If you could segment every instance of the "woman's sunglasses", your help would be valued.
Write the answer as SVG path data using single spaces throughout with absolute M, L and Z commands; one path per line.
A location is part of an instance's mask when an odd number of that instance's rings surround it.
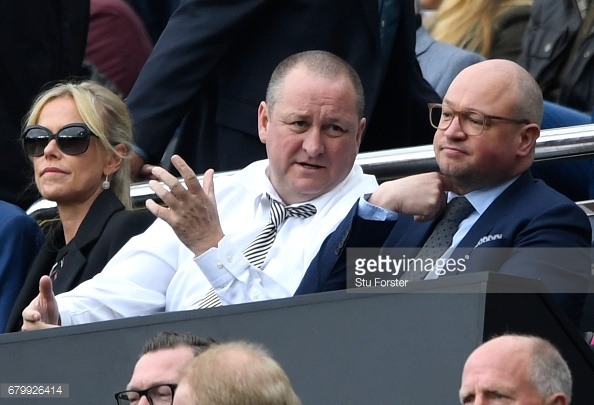
M 54 134 L 48 128 L 38 125 L 34 125 L 26 127 L 22 135 L 23 148 L 29 157 L 39 157 L 44 154 L 44 150 L 51 140 L 55 139 L 58 147 L 62 152 L 68 155 L 77 155 L 85 153 L 88 149 L 90 142 L 90 136 L 97 136 L 85 124 L 79 123 L 67 124 Z

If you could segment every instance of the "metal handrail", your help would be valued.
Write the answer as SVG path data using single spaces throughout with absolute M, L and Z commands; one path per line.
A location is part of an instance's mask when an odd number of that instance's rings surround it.
M 380 183 L 384 181 L 415 174 L 438 170 L 432 145 L 419 146 L 361 153 L 357 156 L 356 161 L 366 173 L 375 175 Z M 535 164 L 546 161 L 566 159 L 589 156 L 594 156 L 594 124 L 543 130 L 536 144 L 535 159 Z M 137 208 L 144 207 L 144 202 L 149 198 L 157 198 L 146 182 L 131 185 L 131 195 L 133 202 L 133 206 Z M 55 217 L 55 203 L 42 199 L 35 203 L 27 210 L 28 214 L 37 219 L 41 212 L 45 218 L 53 209 Z M 215 176 L 232 174 L 234 171 L 216 173 Z

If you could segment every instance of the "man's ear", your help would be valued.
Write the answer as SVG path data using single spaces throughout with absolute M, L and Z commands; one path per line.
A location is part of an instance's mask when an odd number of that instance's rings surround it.
M 520 140 L 518 145 L 517 154 L 522 157 L 528 156 L 533 153 L 536 141 L 540 135 L 540 127 L 536 124 L 526 124 L 522 129 L 520 135 Z
M 269 114 L 268 107 L 266 102 L 262 101 L 259 106 L 258 111 L 258 129 L 260 141 L 265 144 L 266 142 L 268 129 L 269 119 Z
M 118 154 L 109 153 L 106 162 L 104 166 L 104 174 L 110 175 L 116 172 L 120 167 L 124 160 L 123 156 L 126 156 L 126 147 L 124 143 L 120 143 L 114 146 Z
M 568 399 L 564 394 L 560 393 L 556 393 L 546 399 L 545 404 L 548 405 L 568 405 L 569 403 Z
M 360 147 L 364 130 L 366 126 L 366 118 L 361 118 L 360 122 L 359 123 L 358 131 L 356 136 L 357 150 Z

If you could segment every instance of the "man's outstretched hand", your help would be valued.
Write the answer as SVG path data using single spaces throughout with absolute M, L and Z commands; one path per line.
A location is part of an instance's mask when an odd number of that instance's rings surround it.
M 57 303 L 53 291 L 52 282 L 49 276 L 42 276 L 39 283 L 39 295 L 22 311 L 23 321 L 22 331 L 28 331 L 55 327 L 60 325 L 60 317 Z

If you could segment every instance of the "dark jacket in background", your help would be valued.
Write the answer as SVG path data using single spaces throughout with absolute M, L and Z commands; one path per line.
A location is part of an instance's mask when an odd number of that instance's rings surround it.
M 0 160 L 1 164 L 0 199 L 13 203 L 27 209 L 38 196 L 37 191 L 34 187 L 24 191 L 33 178 L 31 167 L 21 149 L 20 141 L 21 123 L 35 98 L 47 84 L 81 74 L 80 73 L 85 50 L 89 18 L 89 0 L 28 0 L 24 1 L 6 1 L 2 3 L 2 13 L 0 13 Z
M 538 82 L 546 99 L 565 105 L 584 112 L 591 113 L 594 106 L 594 35 L 591 24 L 582 25 L 582 19 L 575 0 L 534 0 L 532 14 L 523 39 L 522 52 L 517 62 L 525 67 Z M 570 59 L 570 54 L 575 43 L 576 44 L 575 53 Z M 584 32 L 576 42 L 580 29 Z M 592 5 L 589 13 L 594 13 Z
M 364 133 L 361 150 L 365 151 L 431 143 L 434 130 L 429 124 L 427 103 L 441 100 L 423 78 L 415 56 L 415 20 L 412 0 L 401 0 L 398 25 L 387 73 L 383 74 L 380 40 L 380 23 L 377 0 L 249 0 L 221 2 L 209 0 L 183 1 L 171 18 L 143 69 L 127 100 L 134 124 L 135 142 L 148 156 L 150 164 L 159 162 L 180 123 L 179 139 L 175 149 L 198 173 L 210 167 L 219 170 L 237 169 L 265 156 L 265 147 L 257 136 L 257 109 L 265 94 L 272 71 L 284 58 L 301 51 L 317 49 L 331 52 L 343 58 L 355 68 L 360 76 L 365 90 L 368 126 Z
M 516 61 L 521 52 L 522 46 L 522 38 L 527 26 L 530 16 L 532 7 L 528 5 L 509 8 L 494 20 L 493 37 L 489 59 L 504 59 Z

